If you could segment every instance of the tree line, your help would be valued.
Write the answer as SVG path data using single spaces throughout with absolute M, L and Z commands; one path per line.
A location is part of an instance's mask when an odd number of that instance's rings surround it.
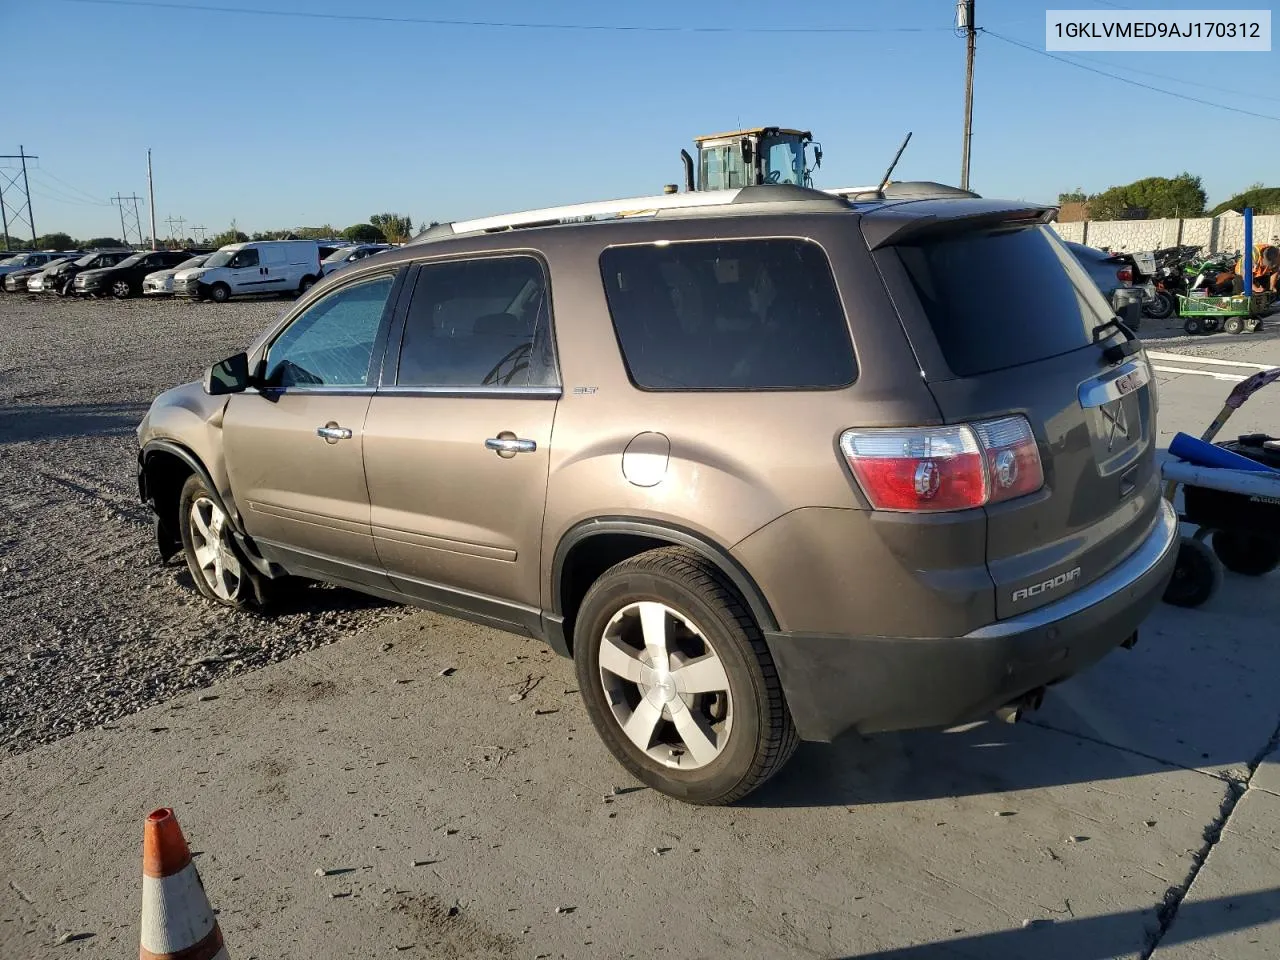
M 1230 210 L 1240 212 L 1250 206 L 1259 215 L 1280 213 L 1280 187 L 1269 187 L 1256 183 L 1206 211 L 1207 199 L 1200 177 L 1184 172 L 1174 177 L 1148 177 L 1088 195 L 1080 188 L 1058 194 L 1059 205 L 1073 202 L 1086 204 L 1089 218 L 1093 220 L 1188 218 L 1220 215 Z

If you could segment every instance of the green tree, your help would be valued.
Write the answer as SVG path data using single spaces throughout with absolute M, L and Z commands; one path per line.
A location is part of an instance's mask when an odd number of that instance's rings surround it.
M 100 248 L 115 248 L 127 246 L 122 241 L 116 238 L 108 237 L 96 237 L 85 241 L 78 247 L 87 249 Z
M 342 233 L 344 238 L 355 242 L 370 243 L 382 242 L 385 238 L 383 231 L 371 223 L 360 223 L 348 227 Z
M 1062 192 L 1058 196 L 1058 201 L 1059 205 L 1070 203 L 1085 203 L 1088 199 L 1087 195 L 1079 186 L 1073 191 Z
M 379 229 L 383 237 L 388 241 L 394 243 L 402 243 L 411 237 L 413 228 L 412 220 L 409 216 L 386 212 L 372 215 L 369 220 L 370 224 Z
M 1244 191 L 1217 205 L 1210 211 L 1210 215 L 1215 217 L 1230 210 L 1241 212 L 1247 207 L 1252 207 L 1255 213 L 1260 215 L 1273 214 L 1280 214 L 1280 187 L 1265 187 L 1260 184 L 1255 184 Z
M 319 226 L 303 227 L 297 228 L 294 232 L 297 238 L 318 240 L 336 237 L 340 232 L 332 225 L 327 223 Z
M 221 247 L 229 244 L 247 242 L 250 238 L 248 235 L 241 231 L 232 228 L 217 235 L 209 240 L 211 247 Z
M 36 240 L 36 245 L 37 249 L 46 250 L 66 250 L 74 248 L 74 240 L 70 235 L 62 232 L 56 232 L 40 236 Z
M 1122 186 L 1115 186 L 1088 198 L 1090 218 L 1094 220 L 1125 219 L 1134 210 L 1144 211 L 1147 218 L 1185 218 L 1202 216 L 1205 209 L 1206 195 L 1199 177 L 1185 172 L 1172 178 L 1154 177 L 1144 178 Z

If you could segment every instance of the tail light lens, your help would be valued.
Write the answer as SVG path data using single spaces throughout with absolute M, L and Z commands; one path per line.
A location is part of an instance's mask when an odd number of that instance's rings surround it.
M 1134 278 L 1133 269 L 1129 266 L 1125 266 L 1117 270 L 1117 277 L 1120 282 L 1125 283 L 1132 283 Z
M 898 511 L 931 512 L 969 509 L 1029 494 L 1043 487 L 1043 470 L 1031 427 L 1024 417 L 1014 416 L 967 425 L 917 428 L 848 429 L 840 438 L 840 449 L 873 508 Z

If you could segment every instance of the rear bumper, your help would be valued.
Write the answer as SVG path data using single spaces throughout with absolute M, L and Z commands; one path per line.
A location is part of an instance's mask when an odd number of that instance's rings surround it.
M 1178 521 L 1168 501 L 1163 501 L 1154 526 L 1140 547 L 1108 574 L 1057 602 L 955 638 L 927 639 L 772 633 L 765 635 L 801 738 L 827 742 L 852 729 L 867 732 L 947 726 L 980 718 L 1032 690 L 1066 678 L 1093 664 L 1132 635 L 1162 596 L 1177 557 Z

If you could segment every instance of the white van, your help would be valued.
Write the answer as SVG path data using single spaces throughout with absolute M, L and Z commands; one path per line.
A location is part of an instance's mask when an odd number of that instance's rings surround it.
M 175 296 L 224 302 L 234 296 L 274 293 L 297 294 L 304 292 L 322 276 L 318 243 L 313 240 L 288 240 L 284 241 L 252 241 L 224 246 L 208 257 L 202 266 L 178 272 L 174 277 L 173 289 Z

